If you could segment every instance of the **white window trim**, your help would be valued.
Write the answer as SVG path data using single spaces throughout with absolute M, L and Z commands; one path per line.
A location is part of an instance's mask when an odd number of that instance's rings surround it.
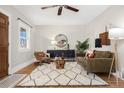
M 31 47 L 30 42 L 31 44 L 30 39 L 30 34 L 31 28 L 26 24 L 19 20 L 18 21 L 18 46 L 19 52 L 22 52 L 31 51 Z M 21 48 L 20 45 L 20 29 L 21 27 L 25 28 L 27 33 L 28 33 L 27 36 L 28 34 L 27 38 L 28 40 L 27 44 L 27 48 Z

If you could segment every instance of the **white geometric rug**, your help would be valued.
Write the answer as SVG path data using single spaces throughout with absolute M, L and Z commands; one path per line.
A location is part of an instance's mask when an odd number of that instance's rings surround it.
M 87 76 L 87 72 L 78 64 L 76 63 L 78 62 L 66 62 L 65 67 L 64 69 L 56 69 L 55 63 L 53 62 L 50 64 L 45 64 L 41 66 L 39 66 L 29 75 L 22 81 L 16 86 L 25 87 L 33 87 L 42 86 L 40 87 L 45 86 L 67 86 L 71 85 L 69 86 L 78 85 L 76 86 L 81 85 L 79 86 L 86 85 L 107 85 L 109 84 L 102 79 L 96 75 L 92 73 L 89 73 Z

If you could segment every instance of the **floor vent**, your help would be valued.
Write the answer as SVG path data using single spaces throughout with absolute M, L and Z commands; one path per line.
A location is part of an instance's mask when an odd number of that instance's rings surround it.
M 25 77 L 26 77 L 26 74 L 13 74 L 5 78 L 0 81 L 0 88 L 10 88 L 15 87 L 16 84 Z

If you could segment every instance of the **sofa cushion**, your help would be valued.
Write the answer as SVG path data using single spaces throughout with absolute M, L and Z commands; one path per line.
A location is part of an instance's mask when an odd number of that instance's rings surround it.
M 110 58 L 111 56 L 111 52 L 107 51 L 95 51 L 95 58 Z

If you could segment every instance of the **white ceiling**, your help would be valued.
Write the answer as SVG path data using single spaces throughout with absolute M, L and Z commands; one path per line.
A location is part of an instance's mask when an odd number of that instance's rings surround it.
M 46 9 L 45 10 L 41 10 L 41 7 L 44 5 L 40 6 L 42 5 L 15 5 L 14 7 L 30 20 L 34 25 L 85 25 L 92 21 L 95 18 L 107 9 L 110 6 L 104 5 L 70 5 L 72 6 L 80 10 L 78 11 L 80 12 L 75 12 L 65 9 L 64 8 L 61 16 L 59 16 L 57 15 L 58 7 Z

